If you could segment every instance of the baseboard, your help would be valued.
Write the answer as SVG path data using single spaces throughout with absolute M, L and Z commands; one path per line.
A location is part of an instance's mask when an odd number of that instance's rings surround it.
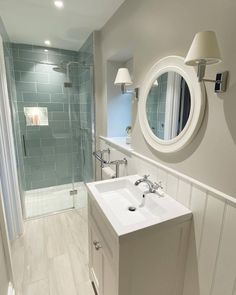
M 6 295 L 16 295 L 15 290 L 13 287 L 12 283 L 10 281 L 8 288 L 8 294 Z

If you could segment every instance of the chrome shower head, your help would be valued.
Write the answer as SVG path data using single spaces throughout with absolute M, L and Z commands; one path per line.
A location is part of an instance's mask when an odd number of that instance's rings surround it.
M 55 66 L 57 67 L 53 67 L 53 71 L 60 73 L 66 74 L 64 73 L 66 73 L 66 69 L 62 66 Z

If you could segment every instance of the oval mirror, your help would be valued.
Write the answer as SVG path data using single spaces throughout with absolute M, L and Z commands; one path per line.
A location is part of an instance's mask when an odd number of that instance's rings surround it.
M 170 140 L 178 136 L 182 132 L 186 125 L 190 115 L 191 103 L 190 91 L 187 83 L 183 77 L 178 73 L 173 71 L 169 71 L 162 74 L 154 81 L 149 91 L 146 102 L 146 114 L 148 121 L 150 127 L 152 131 L 159 139 L 164 140 Z
M 139 118 L 141 129 L 146 140 L 152 147 L 161 152 L 165 153 L 176 152 L 183 148 L 190 143 L 196 134 L 201 124 L 204 113 L 205 105 L 205 90 L 202 82 L 198 82 L 197 76 L 193 67 L 189 67 L 184 64 L 184 58 L 176 56 L 169 56 L 158 61 L 149 71 L 140 88 L 139 114 Z

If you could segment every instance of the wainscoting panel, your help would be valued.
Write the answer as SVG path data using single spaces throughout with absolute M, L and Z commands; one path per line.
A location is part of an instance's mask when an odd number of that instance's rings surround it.
M 133 151 L 128 151 L 101 138 L 100 143 L 102 148 L 110 147 L 112 159 L 126 157 L 129 165 L 121 170 L 120 176 L 135 174 L 143 175 L 148 173 L 153 181 L 161 182 L 167 194 L 176 199 L 185 206 L 192 210 L 193 214 L 193 218 L 189 241 L 188 256 L 186 264 L 186 269 L 183 295 L 236 295 L 236 199 L 193 179 Z

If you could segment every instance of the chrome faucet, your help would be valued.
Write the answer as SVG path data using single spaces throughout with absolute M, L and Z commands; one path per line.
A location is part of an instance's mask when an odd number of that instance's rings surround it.
M 139 206 L 140 208 L 144 207 L 145 203 L 145 198 L 147 194 L 152 193 L 156 193 L 158 189 L 163 189 L 162 183 L 160 182 L 158 183 L 154 182 L 154 183 L 150 180 L 148 179 L 149 175 L 144 175 L 143 178 L 140 179 L 135 182 L 134 185 L 137 186 L 141 183 L 146 183 L 148 186 L 148 190 L 144 192 L 143 193 L 143 197 L 142 202 Z
M 145 193 L 155 193 L 159 188 L 162 189 L 163 189 L 161 182 L 157 183 L 156 182 L 152 182 L 152 181 L 148 179 L 149 175 L 144 175 L 143 178 L 142 178 L 138 180 L 134 183 L 136 187 L 137 186 L 141 183 L 145 183 L 147 184 L 149 188 L 148 192 Z

